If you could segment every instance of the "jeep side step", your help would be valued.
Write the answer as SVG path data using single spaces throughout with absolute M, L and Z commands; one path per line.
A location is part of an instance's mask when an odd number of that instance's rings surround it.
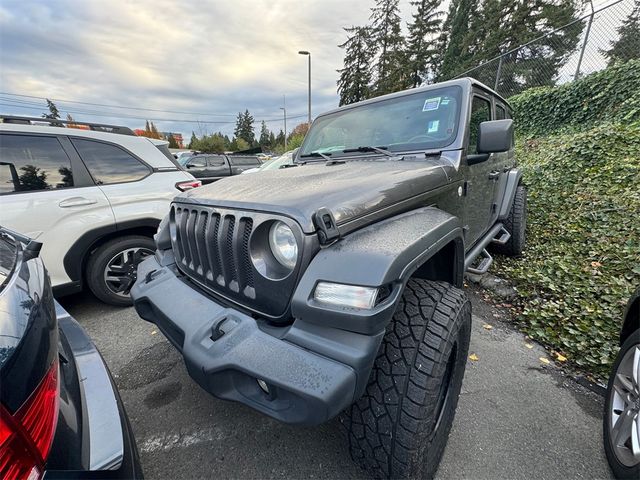
M 511 237 L 511 235 L 503 226 L 500 231 L 499 231 L 497 236 L 492 239 L 492 243 L 500 245 L 504 245 L 508 242 Z
M 480 262 L 477 267 L 468 267 L 466 271 L 473 274 L 480 275 L 484 274 L 488 271 L 490 267 L 493 262 L 493 258 L 485 248 L 479 254 L 484 258 Z
M 502 231 L 504 227 L 502 223 L 497 223 L 482 237 L 466 255 L 464 264 L 465 270 L 475 274 L 482 274 L 486 273 L 494 260 L 486 249 L 486 246 L 490 243 L 501 233 L 499 239 L 502 240 L 503 236 Z M 481 254 L 484 258 L 476 268 L 472 268 L 473 261 Z

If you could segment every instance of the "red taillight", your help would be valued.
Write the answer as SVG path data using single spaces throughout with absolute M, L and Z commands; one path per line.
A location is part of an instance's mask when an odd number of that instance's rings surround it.
M 202 182 L 198 180 L 193 181 L 180 182 L 175 185 L 175 187 L 179 190 L 181 191 L 185 191 L 202 186 Z
M 7 479 L 35 479 L 40 478 L 52 444 L 58 417 L 59 397 L 59 381 L 58 363 L 56 359 L 36 389 L 12 417 L 0 404 L 0 478 Z

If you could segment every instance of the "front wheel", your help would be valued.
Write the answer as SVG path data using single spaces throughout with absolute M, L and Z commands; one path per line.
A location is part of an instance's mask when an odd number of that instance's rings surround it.
M 635 330 L 623 344 L 613 367 L 608 385 L 603 423 L 604 443 L 605 452 L 611 468 L 616 477 L 620 479 L 640 479 L 640 330 Z
M 388 327 L 373 367 L 364 395 L 341 415 L 340 421 L 346 428 L 352 458 L 375 478 L 432 478 L 435 474 L 444 451 L 454 416 L 465 370 L 471 330 L 471 304 L 462 291 L 444 282 L 435 282 L 415 279 L 408 282 L 393 318 Z
M 517 257 L 522 255 L 525 246 L 527 215 L 527 190 L 523 185 L 519 185 L 516 190 L 512 206 L 509 214 L 504 223 L 504 227 L 510 234 L 509 240 L 503 245 L 492 245 L 492 250 L 496 253 L 512 257 Z
M 154 253 L 155 247 L 153 239 L 142 236 L 125 236 L 108 241 L 96 249 L 91 255 L 87 264 L 86 279 L 89 287 L 96 297 L 106 303 L 118 306 L 128 306 L 133 304 L 129 294 L 130 290 L 137 278 L 137 266 L 145 258 Z

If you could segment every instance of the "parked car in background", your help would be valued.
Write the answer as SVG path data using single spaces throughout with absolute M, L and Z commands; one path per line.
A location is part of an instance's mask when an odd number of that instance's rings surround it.
M 0 204 L 0 224 L 19 232 L 43 244 L 42 257 L 48 268 L 56 296 L 80 291 L 86 285 L 102 301 L 116 305 L 130 305 L 129 290 L 135 280 L 137 264 L 154 250 L 152 238 L 174 195 L 200 185 L 199 181 L 181 168 L 168 150 L 168 142 L 135 136 L 129 128 L 88 123 L 89 129 L 62 128 L 66 121 L 23 117 L 0 117 Z
M 280 156 L 272 158 L 264 163 L 259 167 L 246 170 L 241 173 L 243 174 L 256 173 L 261 171 L 274 170 L 285 167 L 289 165 L 294 165 L 293 158 L 298 149 L 293 150 L 289 151 Z
M 629 300 L 624 316 L 620 337 L 620 350 L 613 367 L 608 384 L 603 422 L 604 446 L 606 455 L 612 470 L 616 477 L 622 479 L 640 479 L 640 289 L 639 287 Z
M 123 405 L 107 367 L 98 351 L 81 326 L 54 301 L 48 274 L 39 255 L 41 244 L 0 227 L 0 386 L 0 479 L 77 478 L 143 478 L 134 437 Z
M 255 155 L 238 155 L 216 154 L 197 154 L 186 158 L 183 164 L 187 171 L 204 184 L 208 184 L 223 178 L 239 174 L 248 169 L 258 167 L 262 164 Z

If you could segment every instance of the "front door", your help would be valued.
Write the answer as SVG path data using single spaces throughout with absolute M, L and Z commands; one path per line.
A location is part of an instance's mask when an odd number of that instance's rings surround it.
M 500 172 L 496 170 L 496 154 L 490 154 L 488 159 L 472 165 L 468 157 L 468 173 L 465 222 L 467 229 L 467 234 L 465 238 L 465 243 L 469 247 L 475 243 L 487 230 L 494 212 L 494 191 Z M 474 95 L 472 101 L 467 157 L 477 154 L 477 145 L 479 126 L 482 122 L 492 120 L 491 102 L 489 98 L 481 95 Z

